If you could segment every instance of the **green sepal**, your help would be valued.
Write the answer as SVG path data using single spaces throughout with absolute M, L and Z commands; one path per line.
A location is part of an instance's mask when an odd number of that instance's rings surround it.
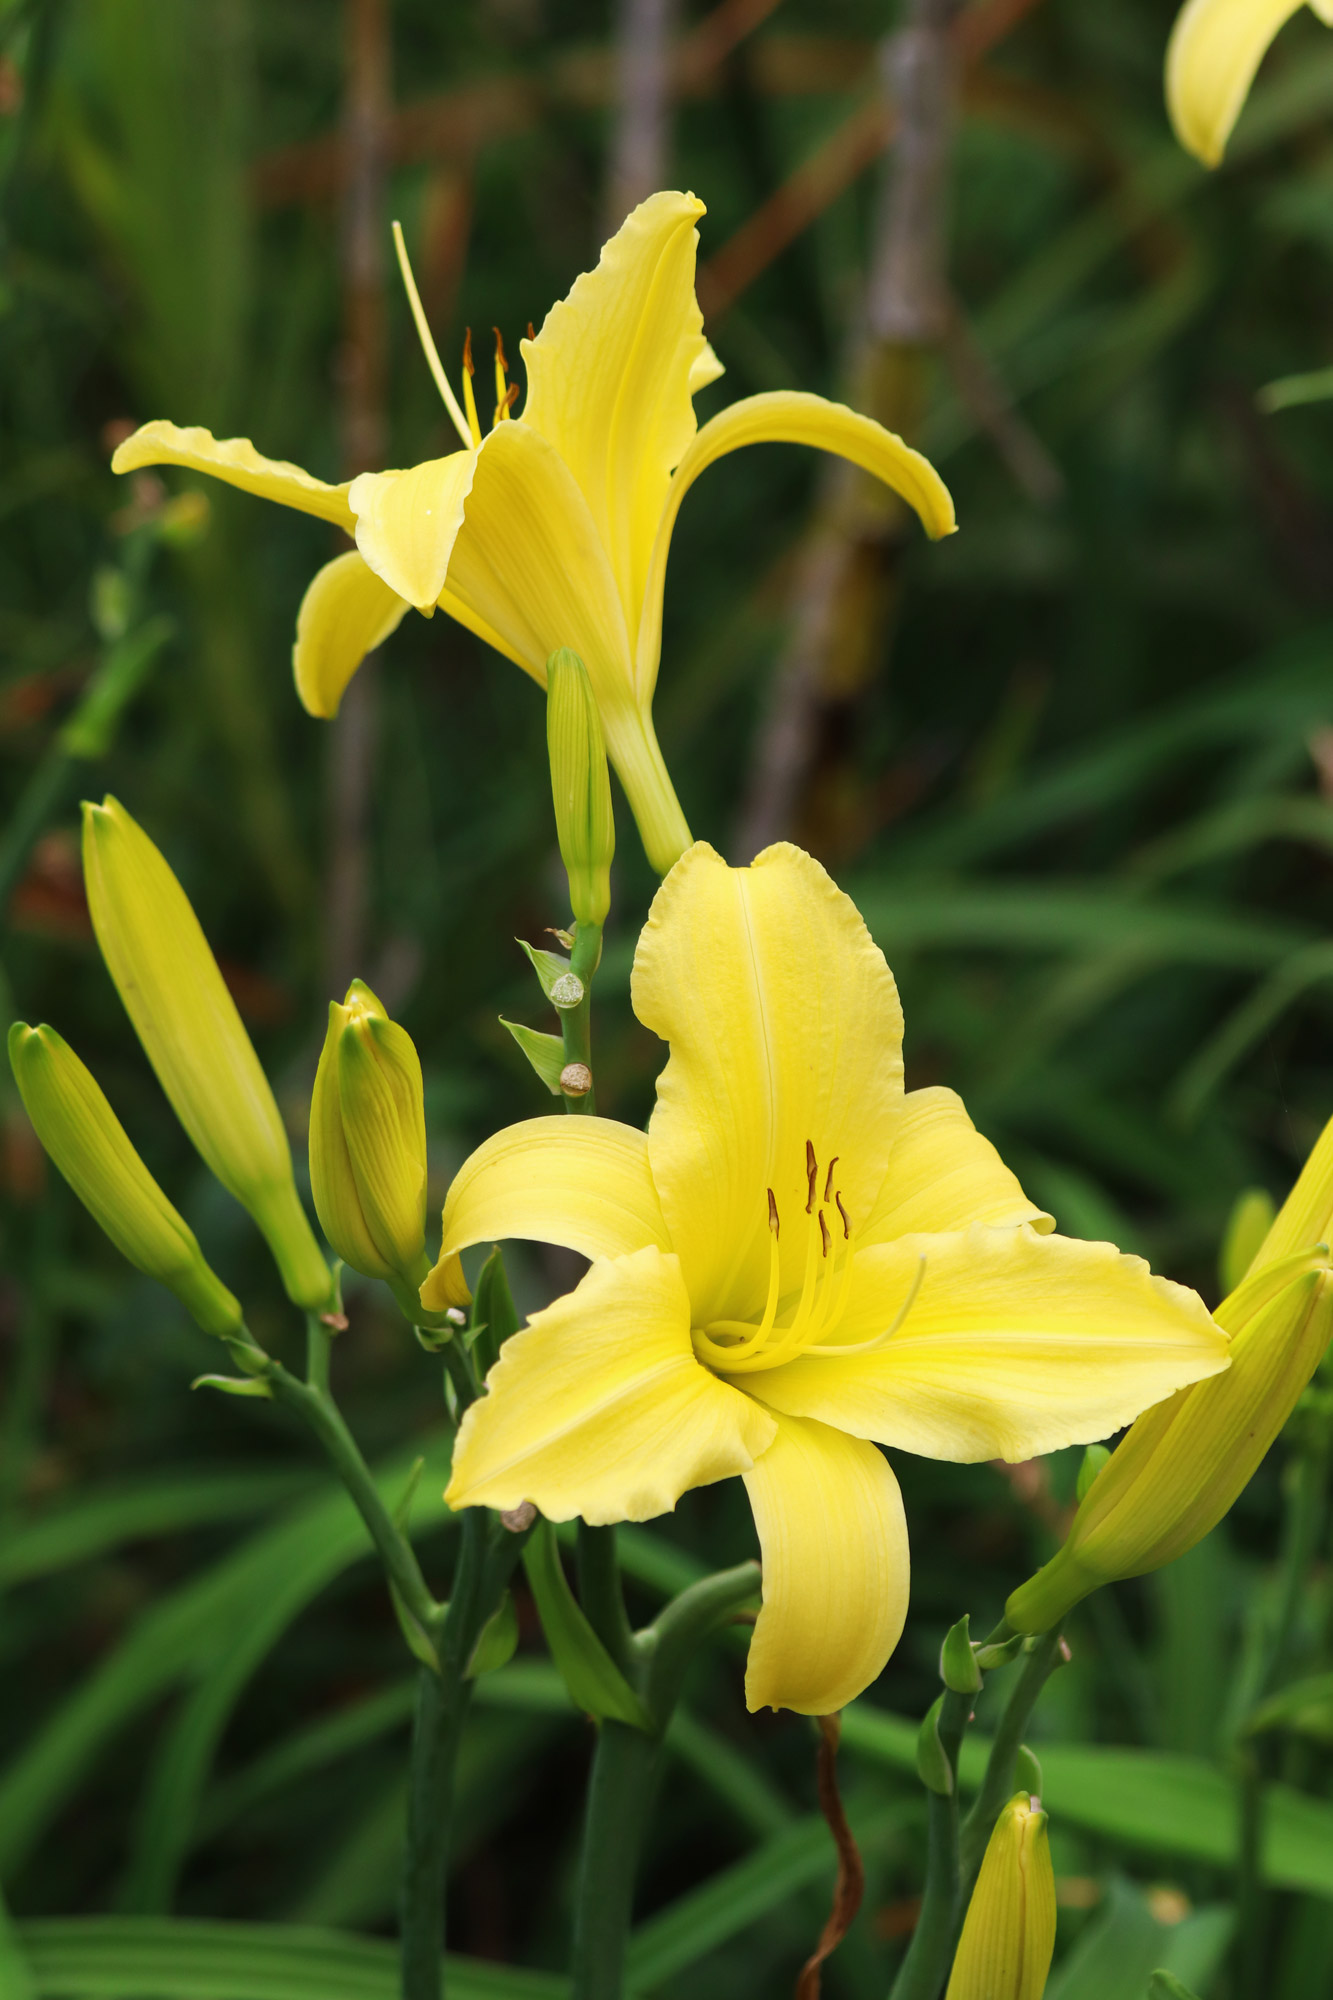
M 1086 1448 L 1081 1462 L 1076 1485 L 1076 1501 L 1081 1504 L 1101 1470 L 1109 1461 L 1111 1452 L 1104 1444 L 1091 1444 Z
M 519 937 L 516 941 L 527 956 L 536 974 L 545 997 L 555 1006 L 554 990 L 558 981 L 573 977 L 570 960 L 530 945 Z M 571 1001 L 565 1005 L 578 1003 Z
M 1015 1791 L 1026 1791 L 1032 1799 L 1043 1797 L 1044 1788 L 1040 1763 L 1035 1754 L 1026 1744 L 1021 1744 L 1016 1754 L 1013 1780 Z
M 394 1611 L 405 1642 L 417 1661 L 437 1674 L 441 1671 L 439 1654 L 430 1635 L 410 1610 L 393 1581 L 389 1579 L 388 1587 Z M 448 1605 L 440 1605 L 439 1611 L 441 1618 Z
M 1173 1973 L 1165 1969 L 1158 1969 L 1151 1973 L 1146 1991 L 1146 2000 L 1198 2000 L 1197 1994 Z
M 424 1468 L 425 1462 L 424 1456 L 418 1456 L 409 1470 L 403 1491 L 393 1510 L 393 1522 L 400 1532 L 406 1535 L 408 1530 L 411 1510 Z
M 969 1635 L 969 1616 L 965 1614 L 947 1633 L 941 1649 L 939 1669 L 941 1678 L 950 1691 L 962 1694 L 975 1694 L 981 1690 L 983 1679 Z
M 621 1674 L 575 1598 L 561 1564 L 555 1535 L 549 1521 L 539 1520 L 524 1547 L 522 1561 L 554 1663 L 576 1705 L 597 1720 L 614 1719 L 652 1734 L 653 1720 L 645 1705 Z
M 512 1594 L 506 1591 L 498 1608 L 482 1629 L 467 1664 L 464 1678 L 471 1679 L 504 1667 L 515 1654 L 519 1637 L 519 1624 Z
M 272 1399 L 272 1390 L 267 1380 L 261 1377 L 250 1376 L 237 1378 L 218 1374 L 204 1374 L 194 1379 L 190 1385 L 192 1389 L 207 1387 L 233 1396 Z
M 1018 1654 L 1024 1643 L 1024 1634 L 1016 1633 L 1007 1639 L 996 1643 L 977 1642 L 974 1648 L 977 1664 L 983 1673 L 992 1671 L 1011 1662 Z
M 560 1075 L 566 1061 L 563 1039 L 509 1020 L 501 1015 L 499 1024 L 507 1030 L 527 1058 L 539 1079 L 553 1096 L 561 1095 Z
M 489 1254 L 478 1275 L 471 1308 L 471 1316 L 467 1337 L 468 1346 L 476 1357 L 480 1373 L 483 1377 L 494 1363 L 504 1342 L 519 1329 L 520 1319 L 508 1282 L 501 1251 L 497 1246 Z
M 940 1796 L 949 1797 L 955 1788 L 952 1768 L 939 1734 L 939 1720 L 944 1697 L 940 1696 L 928 1711 L 919 1729 L 916 1746 L 916 1759 L 918 1774 L 927 1789 Z

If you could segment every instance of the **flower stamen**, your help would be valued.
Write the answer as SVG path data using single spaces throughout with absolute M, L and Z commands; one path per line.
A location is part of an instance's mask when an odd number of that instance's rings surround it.
M 394 220 L 392 228 L 398 263 L 421 346 L 436 385 L 464 446 L 471 447 L 474 442 L 464 413 L 450 385 L 431 334 L 410 264 L 400 223 Z
M 470 327 L 465 329 L 465 337 L 463 353 L 463 380 L 465 408 L 473 447 L 480 447 L 482 436 L 473 387 L 473 378 L 475 371 L 471 350 Z

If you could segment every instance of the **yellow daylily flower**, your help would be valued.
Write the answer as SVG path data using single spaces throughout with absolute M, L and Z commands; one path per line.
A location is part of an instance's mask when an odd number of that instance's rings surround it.
M 700 200 L 666 191 L 642 203 L 604 248 L 600 260 L 548 314 L 539 334 L 521 343 L 529 383 L 525 408 L 514 414 L 500 362 L 495 424 L 483 438 L 468 373 L 462 410 L 435 352 L 404 258 L 404 273 L 426 354 L 464 446 L 446 457 L 332 486 L 259 454 L 248 440 L 215 440 L 207 431 L 151 421 L 120 446 L 111 462 L 118 472 L 163 462 L 188 466 L 343 526 L 358 545 L 320 570 L 300 606 L 294 660 L 297 691 L 311 714 L 331 717 L 363 656 L 390 635 L 410 605 L 429 616 L 438 605 L 545 686 L 546 661 L 562 645 L 582 657 L 600 707 L 609 755 L 621 778 L 652 862 L 663 874 L 691 841 L 654 734 L 651 707 L 659 663 L 663 588 L 671 534 L 683 497 L 703 469 L 742 444 L 792 441 L 839 453 L 882 479 L 912 506 L 934 538 L 953 532 L 950 494 L 929 462 L 871 419 L 812 394 L 773 391 L 740 400 L 698 429 L 691 399 L 723 371 L 702 331 L 694 280 Z
M 1219 164 L 1264 55 L 1281 28 L 1305 0 L 1187 0 L 1173 26 L 1166 59 L 1166 95 L 1171 121 L 1180 143 L 1210 168 Z M 1313 11 L 1328 25 L 1333 25 L 1333 0 L 1309 0 Z
M 839 1709 L 879 1674 L 900 1635 L 908 1602 L 908 1548 L 902 1505 L 882 1444 L 946 1460 L 1015 1459 L 1104 1436 L 1177 1387 L 1227 1367 L 1227 1343 L 1198 1298 L 1109 1246 L 1059 1238 L 948 1089 L 903 1090 L 902 1015 L 893 976 L 853 905 L 808 854 L 779 844 L 738 870 L 700 843 L 676 865 L 659 891 L 636 953 L 632 996 L 637 1017 L 671 1046 L 647 1134 L 604 1118 L 538 1118 L 498 1133 L 464 1163 L 445 1204 L 441 1261 L 421 1289 L 430 1307 L 459 1303 L 457 1251 L 483 1239 L 529 1237 L 568 1246 L 593 1260 L 581 1283 L 509 1340 L 456 1441 L 449 1504 L 512 1508 L 529 1499 L 550 1519 L 640 1520 L 671 1509 L 684 1490 L 737 1473 L 745 1478 L 763 1553 L 763 1605 L 749 1654 L 747 1701 L 817 1713 Z

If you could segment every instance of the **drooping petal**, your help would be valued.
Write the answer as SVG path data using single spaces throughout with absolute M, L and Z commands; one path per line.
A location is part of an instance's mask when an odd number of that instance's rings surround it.
M 460 1430 L 447 1497 L 451 1506 L 484 1504 L 507 1510 L 531 1499 L 548 1519 L 563 1520 L 579 1515 L 593 1523 L 646 1519 L 669 1510 L 687 1489 L 748 1470 L 773 1436 L 775 1421 L 749 1398 L 719 1381 L 695 1360 L 690 1339 L 690 1308 L 676 1259 L 654 1247 L 596 1262 L 575 1290 L 532 1318 L 526 1329 L 511 1337 L 488 1378 L 486 1394 L 468 1410 Z
M 348 501 L 349 485 L 327 485 L 293 464 L 263 457 L 248 439 L 216 439 L 202 427 L 179 427 L 164 420 L 155 420 L 142 426 L 116 449 L 111 462 L 114 473 L 125 473 L 151 465 L 172 464 L 203 472 L 243 490 L 330 521 L 352 533 L 355 523 Z
M 961 1099 L 948 1088 L 934 1086 L 907 1092 L 878 1201 L 868 1222 L 856 1234 L 859 1248 L 921 1231 L 940 1232 L 957 1230 L 978 1222 L 997 1227 L 1030 1223 L 1042 1234 L 1054 1229 L 1053 1218 L 1030 1202 L 992 1144 L 976 1131 Z
M 346 686 L 365 657 L 392 634 L 409 608 L 407 602 L 372 572 L 355 549 L 333 559 L 314 575 L 299 608 L 293 656 L 294 679 L 299 698 L 309 714 L 330 719 L 336 715 Z
M 953 533 L 956 525 L 953 503 L 946 487 L 929 461 L 872 419 L 811 393 L 779 390 L 745 398 L 721 411 L 697 432 L 674 473 L 645 573 L 635 652 L 635 682 L 642 700 L 650 699 L 655 685 L 661 641 L 662 599 L 671 534 L 685 494 L 698 476 L 720 457 L 743 446 L 763 442 L 791 442 L 830 451 L 847 458 L 886 483 L 916 511 L 932 539 Z
M 879 1192 L 902 1099 L 902 1016 L 893 977 L 854 906 L 813 858 L 789 844 L 770 847 L 749 868 L 733 869 L 702 842 L 684 855 L 659 890 L 639 943 L 633 974 L 633 1005 L 640 1019 L 671 1046 L 648 1136 L 652 1175 L 701 1327 L 718 1318 L 744 1318 L 761 1308 L 769 1285 L 769 1189 L 777 1205 L 784 1292 L 800 1285 L 806 1246 L 807 1142 L 815 1149 L 821 1193 L 831 1164 L 854 1229 L 869 1217 Z
M 705 206 L 692 195 L 662 191 L 640 204 L 605 246 L 597 267 L 577 280 L 567 298 L 550 310 L 536 339 L 521 343 L 530 386 L 521 422 L 540 432 L 555 447 L 581 488 L 611 564 L 631 637 L 637 622 L 647 567 L 673 470 L 696 432 L 693 392 L 720 371 L 704 337 L 694 286 L 698 220 Z
M 1142 1259 L 1123 1255 L 1110 1245 L 978 1225 L 966 1231 L 904 1238 L 858 1255 L 847 1312 L 834 1337 L 842 1345 L 868 1340 L 892 1326 L 920 1276 L 919 1288 L 899 1329 L 879 1348 L 843 1356 L 809 1355 L 770 1371 L 746 1374 L 746 1388 L 779 1411 L 815 1418 L 866 1438 L 935 1458 L 968 1461 L 997 1457 L 1016 1461 L 1068 1445 L 1102 1439 L 1182 1386 L 1220 1372 L 1228 1366 L 1228 1340 L 1194 1292 L 1153 1275 Z
M 354 515 L 357 546 L 366 563 L 397 595 L 427 614 L 432 611 L 443 589 L 479 457 L 477 452 L 461 450 L 439 459 L 426 461 L 405 470 L 361 474 L 349 488 L 349 502 Z
M 483 1240 L 531 1239 L 561 1245 L 590 1258 L 619 1256 L 652 1245 L 665 1252 L 672 1248 L 649 1168 L 648 1141 L 641 1131 L 605 1118 L 550 1116 L 523 1121 L 494 1134 L 468 1158 L 453 1181 L 444 1207 L 441 1258 L 422 1286 L 423 1303 L 437 1311 L 464 1301 L 449 1273 L 459 1251 Z
M 899 1485 L 882 1453 L 873 1445 L 816 1422 L 783 1417 L 772 1444 L 744 1476 L 762 1546 L 763 1604 L 751 1644 L 746 1679 L 747 1707 L 784 1707 L 808 1714 L 832 1713 L 859 1695 L 882 1671 L 902 1632 L 909 1604 L 909 1548 Z
M 1171 120 L 1180 143 L 1209 167 L 1218 165 L 1263 56 L 1282 26 L 1298 9 L 1302 0 L 1187 0 L 1174 22 L 1166 60 L 1166 97 Z

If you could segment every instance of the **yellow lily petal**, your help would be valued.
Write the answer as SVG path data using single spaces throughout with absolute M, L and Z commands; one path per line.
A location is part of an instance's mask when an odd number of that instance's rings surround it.
M 888 1462 L 876 1447 L 815 1422 L 783 1418 L 773 1442 L 744 1477 L 761 1543 L 764 1600 L 751 1643 L 746 1679 L 747 1707 L 785 1707 L 811 1715 L 835 1712 L 857 1696 L 880 1674 L 901 1635 L 909 1601 L 909 1548 L 901 1495 Z
M 1300 5 L 1302 0 L 1187 0 L 1173 26 L 1166 59 L 1166 94 L 1170 118 L 1180 143 L 1209 167 L 1218 165 L 1260 63 L 1274 37 Z
M 480 1241 L 522 1238 L 560 1244 L 590 1258 L 619 1256 L 650 1245 L 669 1252 L 671 1245 L 649 1168 L 648 1141 L 640 1130 L 603 1118 L 552 1116 L 526 1120 L 500 1131 L 475 1150 L 456 1175 L 444 1206 L 441 1257 L 421 1288 L 423 1303 L 436 1311 L 461 1302 L 447 1272 L 458 1251 Z
M 830 451 L 854 462 L 892 488 L 916 511 L 933 540 L 955 532 L 956 520 L 950 493 L 930 462 L 874 420 L 814 394 L 789 390 L 758 394 L 730 405 L 701 428 L 676 467 L 645 573 L 635 656 L 635 682 L 641 702 L 650 700 L 655 685 L 661 642 L 662 601 L 668 552 L 675 521 L 686 492 L 700 474 L 722 456 L 745 445 L 766 442 L 792 442 Z
M 331 521 L 353 533 L 354 518 L 348 503 L 349 485 L 327 485 L 292 463 L 264 458 L 248 439 L 216 439 L 202 427 L 182 428 L 164 420 L 155 420 L 142 426 L 116 449 L 111 462 L 113 472 L 123 473 L 158 464 L 175 464 L 203 472 L 243 490 Z
M 858 1246 L 866 1247 L 920 1231 L 946 1232 L 981 1223 L 999 1227 L 1029 1223 L 1043 1234 L 1055 1228 L 1053 1218 L 1030 1202 L 992 1144 L 976 1131 L 961 1099 L 951 1089 L 935 1086 L 907 1092 L 880 1195 L 870 1220 L 857 1233 Z
M 330 719 L 336 715 L 345 688 L 364 658 L 393 633 L 408 609 L 408 604 L 370 569 L 357 551 L 349 551 L 324 565 L 311 580 L 299 609 L 292 665 L 298 695 L 308 714 Z
M 892 975 L 854 906 L 813 858 L 791 845 L 770 846 L 749 869 L 731 869 L 712 848 L 700 842 L 681 859 L 657 893 L 634 960 L 633 1005 L 640 1020 L 671 1045 L 647 1139 L 652 1172 L 674 1248 L 681 1256 L 698 1326 L 719 1318 L 759 1316 L 769 1284 L 769 1189 L 777 1205 L 783 1293 L 799 1287 L 805 1258 L 809 1143 L 814 1149 L 820 1191 L 836 1155 L 836 1182 L 855 1230 L 871 1215 L 882 1182 L 902 1098 L 902 1015 Z
M 1152 1275 L 1143 1259 L 1123 1255 L 1109 1244 L 979 1226 L 949 1234 L 915 1236 L 867 1250 L 856 1258 L 848 1309 L 835 1337 L 839 1345 L 868 1339 L 892 1326 L 926 1261 L 917 1294 L 899 1330 L 878 1350 L 843 1356 L 813 1355 L 744 1378 L 748 1390 L 779 1411 L 818 1419 L 860 1436 L 935 1458 L 964 1461 L 1001 1457 L 1012 1461 L 1105 1437 L 1185 1384 L 1218 1374 L 1228 1366 L 1228 1340 L 1192 1290 Z
M 705 208 L 693 195 L 661 191 L 639 205 L 605 246 L 596 269 L 579 277 L 566 299 L 551 309 L 537 338 L 521 343 L 529 384 L 521 423 L 541 433 L 556 448 L 581 489 L 613 570 L 629 633 L 635 630 L 654 538 L 675 468 L 696 432 L 692 392 L 712 376 L 694 286 L 698 220 Z
M 355 538 L 363 559 L 393 592 L 426 614 L 433 610 L 444 586 L 479 456 L 475 451 L 458 451 L 440 459 L 423 462 L 406 470 L 361 474 L 349 488 L 349 502 L 356 519 Z
M 531 1318 L 527 1328 L 511 1337 L 487 1380 L 487 1392 L 465 1415 L 456 1445 L 447 1497 L 450 1506 L 484 1504 L 506 1510 L 530 1499 L 549 1520 L 580 1516 L 593 1523 L 646 1519 L 671 1509 L 685 1490 L 748 1470 L 773 1436 L 776 1423 L 748 1398 L 718 1381 L 695 1360 L 690 1341 L 690 1308 L 676 1259 L 652 1247 L 595 1263 L 575 1290 Z
M 692 397 L 725 374 L 725 367 L 705 337 L 701 350 L 691 367 L 689 379 L 689 389 Z

